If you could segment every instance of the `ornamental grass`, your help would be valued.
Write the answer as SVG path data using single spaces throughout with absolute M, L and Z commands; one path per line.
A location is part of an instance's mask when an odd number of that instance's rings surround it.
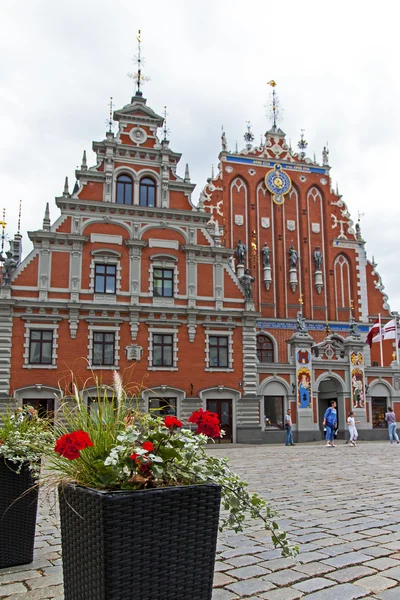
M 62 424 L 56 426 L 56 443 L 47 463 L 51 474 L 45 477 L 56 485 L 71 483 L 90 488 L 107 491 L 123 490 L 132 491 L 164 487 L 211 483 L 221 486 L 223 512 L 220 523 L 220 530 L 226 527 L 241 532 L 247 517 L 261 519 L 275 546 L 279 546 L 283 556 L 294 556 L 298 551 L 297 547 L 290 545 L 285 532 L 280 529 L 276 521 L 277 514 L 258 494 L 249 492 L 247 483 L 230 470 L 227 458 L 216 458 L 207 454 L 207 446 L 210 440 L 223 436 L 217 414 L 199 409 L 192 414 L 185 426 L 175 415 L 161 416 L 156 411 L 144 412 L 139 409 L 140 388 L 136 390 L 134 395 L 125 388 L 118 373 L 114 372 L 113 385 L 106 388 L 95 378 L 97 393 L 94 401 L 88 404 L 74 382 L 71 387 L 73 393 L 62 406 Z

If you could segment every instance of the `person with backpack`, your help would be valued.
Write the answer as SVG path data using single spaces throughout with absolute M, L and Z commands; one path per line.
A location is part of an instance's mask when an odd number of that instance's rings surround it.
M 326 411 L 324 415 L 323 425 L 326 430 L 326 447 L 335 447 L 334 440 L 335 435 L 335 431 L 337 427 L 337 420 L 336 401 L 331 401 L 331 405 Z

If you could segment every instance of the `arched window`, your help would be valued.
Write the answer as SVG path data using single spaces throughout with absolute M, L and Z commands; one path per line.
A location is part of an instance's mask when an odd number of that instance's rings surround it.
M 124 174 L 117 177 L 116 190 L 116 203 L 121 204 L 126 204 L 130 205 L 133 204 L 133 185 L 131 177 Z
M 143 177 L 140 182 L 140 191 L 139 202 L 140 206 L 155 207 L 156 193 L 156 185 L 153 179 L 147 177 Z
M 264 335 L 257 335 L 257 358 L 260 363 L 274 363 L 274 351 L 273 344 L 271 339 Z

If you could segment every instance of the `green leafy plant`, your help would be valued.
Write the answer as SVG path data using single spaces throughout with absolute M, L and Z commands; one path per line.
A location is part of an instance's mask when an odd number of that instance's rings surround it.
M 101 490 L 139 490 L 161 487 L 211 483 L 220 484 L 222 491 L 222 515 L 220 528 L 228 527 L 237 532 L 242 531 L 246 517 L 262 519 L 265 527 L 271 534 L 273 543 L 281 548 L 282 556 L 294 556 L 298 549 L 289 545 L 285 532 L 281 530 L 275 520 L 277 515 L 258 494 L 249 492 L 247 483 L 229 469 L 227 458 L 215 458 L 206 451 L 210 439 L 223 435 L 216 414 L 201 409 L 192 414 L 188 421 L 197 428 L 195 432 L 172 415 L 161 417 L 154 413 L 141 412 L 135 399 L 130 398 L 123 388 L 119 375 L 114 373 L 114 387 L 102 392 L 99 384 L 97 400 L 87 406 L 75 385 L 73 395 L 63 407 L 64 425 L 57 428 L 58 439 L 48 465 L 57 484 L 72 483 Z
M 15 472 L 20 473 L 24 463 L 26 463 L 36 479 L 40 471 L 40 462 L 43 455 L 49 453 L 54 444 L 55 439 L 53 430 L 51 425 L 47 419 L 39 418 L 35 409 L 29 405 L 22 408 L 17 406 L 13 411 L 9 411 L 2 416 L 2 422 L 0 428 L 0 456 L 16 465 Z

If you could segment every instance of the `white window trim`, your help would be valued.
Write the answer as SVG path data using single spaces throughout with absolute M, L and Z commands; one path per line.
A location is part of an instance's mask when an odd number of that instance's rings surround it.
M 121 266 L 120 261 L 117 257 L 105 255 L 97 255 L 92 258 L 90 265 L 90 272 L 89 293 L 93 293 L 95 302 L 109 302 L 113 303 L 116 302 L 116 297 L 121 291 Z M 116 265 L 116 290 L 114 294 L 98 293 L 95 292 L 95 265 L 100 265 L 105 264 Z
M 230 331 L 220 330 L 206 330 L 205 351 L 205 371 L 210 372 L 234 372 L 233 363 L 234 362 L 233 355 L 233 331 L 229 330 Z M 228 368 L 220 368 L 210 367 L 209 354 L 209 336 L 228 337 Z
M 57 360 L 58 356 L 57 352 L 58 346 L 57 339 L 58 341 L 58 325 L 53 323 L 46 323 L 41 322 L 37 323 L 25 323 L 25 333 L 24 352 L 23 356 L 24 360 L 23 368 L 28 369 L 57 369 Z M 30 344 L 30 330 L 53 330 L 52 357 L 52 364 L 29 364 Z
M 88 364 L 87 369 L 94 370 L 119 370 L 119 353 L 120 347 L 119 343 L 120 339 L 119 330 L 119 326 L 111 326 L 93 325 L 89 325 L 88 329 L 89 333 L 88 340 L 88 357 L 87 355 Z M 93 332 L 115 333 L 114 356 L 114 365 L 92 365 L 93 349 Z
M 148 330 L 149 335 L 148 340 L 148 370 L 157 371 L 178 371 L 178 333 L 177 329 L 167 328 L 156 328 L 150 327 Z M 159 366 L 153 366 L 153 334 L 173 334 L 173 364 L 171 367 Z
M 174 300 L 178 297 L 179 293 L 179 273 L 178 266 L 173 258 L 169 259 L 157 259 L 151 260 L 149 272 L 149 294 L 153 299 L 153 304 L 166 305 L 174 305 Z M 173 297 L 153 297 L 154 270 L 155 268 L 164 269 L 168 269 L 173 270 Z

